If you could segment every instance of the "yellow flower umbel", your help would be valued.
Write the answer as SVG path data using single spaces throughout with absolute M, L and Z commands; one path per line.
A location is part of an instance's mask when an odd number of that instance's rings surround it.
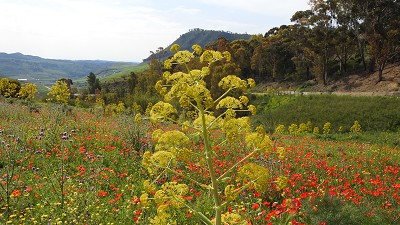
M 276 187 L 278 191 L 283 189 L 287 187 L 288 185 L 288 178 L 284 176 L 279 176 L 276 181 Z
M 275 128 L 275 129 L 274 133 L 279 134 L 283 134 L 284 133 L 286 128 L 285 129 L 285 125 L 281 124 L 279 125 Z
M 222 129 L 226 134 L 228 141 L 234 141 L 239 137 L 237 136 L 242 135 L 248 133 L 250 130 L 250 119 L 247 117 L 241 117 L 243 118 L 239 118 L 235 119 L 236 118 L 226 120 L 223 125 Z
M 151 193 L 155 192 L 157 188 L 155 184 L 149 180 L 145 180 L 143 183 L 143 185 L 145 192 L 150 194 Z
M 157 138 L 157 145 L 155 146 L 155 150 L 158 151 L 166 151 L 172 153 L 175 157 L 185 161 L 189 160 L 191 155 L 191 151 L 188 148 L 190 141 L 188 137 L 182 132 L 174 130 L 173 131 L 169 131 L 162 134 Z
M 236 199 L 238 197 L 239 193 L 235 188 L 235 186 L 233 185 L 227 185 L 225 188 L 224 193 L 227 199 L 228 200 L 232 201 Z
M 268 152 L 270 152 L 273 148 L 273 144 L 268 135 L 255 132 L 256 133 L 250 133 L 247 135 L 246 136 L 245 141 L 248 148 L 254 148 L 265 153 Z
M 173 117 L 173 115 L 177 113 L 177 110 L 169 103 L 161 102 L 157 102 L 152 108 L 150 112 L 150 119 L 155 122 L 168 119 Z
M 153 154 L 152 154 L 148 151 L 144 153 L 142 161 L 142 166 L 146 168 L 150 174 L 152 174 L 156 173 L 159 169 L 163 169 L 167 168 L 172 167 L 176 164 L 176 158 L 174 154 L 170 152 L 166 151 L 158 151 Z
M 276 151 L 278 155 L 278 159 L 282 160 L 283 159 L 285 158 L 286 154 L 285 148 L 281 147 L 278 147 Z
M 255 115 L 256 107 L 250 104 L 250 99 L 242 94 L 248 88 L 254 87 L 255 83 L 253 79 L 243 80 L 234 75 L 226 74 L 213 74 L 221 64 L 228 63 L 233 65 L 231 53 L 212 50 L 204 50 L 198 45 L 191 46 L 193 51 L 179 51 L 179 45 L 173 45 L 170 50 L 176 53 L 163 63 L 165 71 L 162 75 L 162 80 L 156 83 L 155 89 L 164 97 L 164 100 L 154 105 L 149 113 L 152 121 L 157 122 L 169 121 L 180 125 L 182 131 L 175 130 L 165 132 L 157 129 L 153 134 L 154 152 L 146 152 L 143 156 L 142 164 L 154 178 L 161 173 L 171 173 L 183 180 L 209 191 L 214 201 L 214 223 L 209 218 L 190 206 L 183 197 L 188 193 L 188 186 L 180 183 L 166 181 L 157 191 L 149 180 L 145 184 L 145 190 L 154 194 L 153 198 L 158 207 L 156 216 L 150 220 L 150 224 L 174 224 L 172 209 L 186 206 L 198 216 L 206 224 L 245 224 L 246 220 L 237 214 L 229 213 L 223 214 L 223 211 L 231 201 L 236 201 L 239 193 L 245 188 L 254 189 L 262 193 L 269 185 L 269 171 L 265 168 L 253 163 L 246 163 L 257 156 L 257 153 L 264 153 L 273 150 L 273 144 L 262 128 L 257 128 L 257 132 L 251 133 L 250 117 L 236 117 L 245 113 Z M 218 174 L 215 168 L 215 159 L 226 157 L 218 153 L 214 146 L 225 146 L 228 140 L 231 143 L 246 137 L 246 147 L 241 148 L 246 155 L 232 166 L 226 169 L 222 174 Z M 209 180 L 203 183 L 197 179 L 182 161 L 190 160 L 207 172 Z M 215 81 L 224 92 L 220 95 L 209 90 L 209 80 Z M 195 143 L 202 147 L 201 151 L 191 152 L 189 147 Z M 231 178 L 233 174 L 237 174 L 237 182 L 243 183 L 241 187 L 236 189 L 235 181 Z M 182 110 L 181 116 L 175 116 L 179 112 L 173 107 L 179 105 Z M 219 77 L 223 77 L 219 82 L 214 80 Z M 227 201 L 223 200 L 222 192 L 225 196 Z M 200 61 L 191 61 L 196 57 Z M 212 64 L 219 61 L 217 67 Z M 222 131 L 222 136 L 217 133 Z M 190 66 L 196 66 L 193 70 Z M 212 77 L 206 79 L 207 75 Z
M 323 134 L 329 134 L 331 130 L 331 123 L 330 122 L 326 122 L 323 127 Z
M 352 133 L 358 135 L 360 135 L 362 131 L 361 130 L 361 126 L 360 124 L 357 120 L 353 122 L 355 123 L 351 126 L 350 131 Z
M 245 186 L 246 185 L 247 185 L 253 188 L 257 191 L 259 192 L 263 192 L 268 188 L 269 171 L 265 168 L 261 166 L 254 163 L 248 163 L 239 169 L 238 174 L 239 180 L 243 181 Z

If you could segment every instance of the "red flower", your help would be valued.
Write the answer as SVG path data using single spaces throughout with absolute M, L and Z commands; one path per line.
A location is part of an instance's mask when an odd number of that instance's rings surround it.
M 252 206 L 253 211 L 254 210 L 257 210 L 259 208 L 259 204 L 258 203 L 254 203 Z
M 107 192 L 103 191 L 99 191 L 98 196 L 102 197 L 106 197 L 107 196 Z
M 15 190 L 12 192 L 12 196 L 17 197 L 21 196 L 22 192 L 21 194 L 21 190 Z

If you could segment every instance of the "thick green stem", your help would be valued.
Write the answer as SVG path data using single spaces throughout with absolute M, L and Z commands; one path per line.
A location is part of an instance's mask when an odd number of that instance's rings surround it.
M 205 113 L 201 102 L 197 101 L 198 107 L 200 111 L 200 115 L 202 119 L 202 126 L 203 132 L 202 130 L 205 149 L 206 160 L 210 175 L 212 186 L 212 187 L 211 191 L 214 199 L 215 209 L 215 225 L 221 225 L 221 218 L 222 210 L 220 206 L 221 206 L 221 200 L 218 191 L 218 181 L 216 177 L 215 171 L 213 167 L 213 162 L 211 156 L 211 145 L 207 128 Z

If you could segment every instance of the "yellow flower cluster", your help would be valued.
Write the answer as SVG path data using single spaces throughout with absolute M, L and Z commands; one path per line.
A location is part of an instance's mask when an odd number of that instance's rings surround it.
M 298 127 L 299 131 L 298 129 L 299 134 L 303 134 L 308 132 L 308 129 L 307 124 L 303 123 L 300 123 L 299 128 Z
M 200 55 L 201 55 L 202 51 L 203 51 L 201 46 L 200 45 L 196 45 L 196 44 L 192 46 L 192 50 L 193 49 L 195 54 Z
M 286 151 L 285 151 L 284 147 L 278 147 L 276 151 L 277 151 L 278 157 L 278 159 L 282 160 L 283 159 L 284 159 L 286 155 Z
M 194 54 L 186 50 L 182 50 L 184 51 L 179 51 L 173 55 L 175 56 L 172 57 L 172 61 L 179 64 L 184 64 L 190 62 L 191 59 L 194 58 Z
M 275 129 L 274 133 L 279 134 L 283 134 L 285 131 L 286 130 L 285 125 L 281 124 L 279 124 Z
M 284 176 L 279 176 L 276 181 L 276 187 L 278 191 L 283 189 L 287 187 L 288 185 L 288 178 Z
M 153 218 L 150 219 L 150 224 L 153 225 L 175 225 L 177 224 L 176 220 L 174 220 L 169 212 L 168 213 L 169 209 L 168 205 L 159 205 L 157 209 L 157 215 Z
M 168 151 L 172 148 L 182 148 L 187 147 L 190 143 L 190 141 L 188 137 L 182 132 L 175 130 L 171 130 L 173 131 L 168 131 L 162 134 L 158 137 L 157 144 L 154 149 L 158 151 L 165 150 L 163 151 Z
M 354 124 L 350 127 L 350 132 L 352 132 L 354 134 L 361 134 L 362 130 L 361 132 L 361 127 L 360 123 L 356 120 L 355 122 L 354 120 Z
M 326 122 L 323 126 L 323 134 L 329 134 L 331 130 L 331 123 L 330 122 Z
M 256 83 L 254 79 L 250 78 L 247 80 L 247 82 L 250 88 L 257 86 L 256 85 Z
M 234 185 L 227 185 L 224 190 L 224 193 L 227 199 L 228 200 L 232 201 L 236 199 L 237 198 L 239 194 L 237 190 L 236 190 Z
M 174 157 L 179 159 L 185 161 L 189 160 L 192 154 L 191 150 L 187 148 L 190 144 L 190 141 L 188 137 L 182 132 L 175 130 L 170 131 L 163 133 L 163 131 L 159 129 L 158 129 L 153 132 L 152 138 L 154 142 L 155 144 L 156 142 L 155 150 L 158 151 L 163 151 L 170 152 Z
M 171 46 L 170 49 L 171 52 L 177 52 L 181 49 L 180 48 L 179 44 L 175 44 Z
M 172 166 L 176 165 L 176 158 L 174 154 L 170 152 L 166 151 L 159 151 L 153 154 L 152 154 L 148 151 L 143 154 L 142 165 L 143 167 L 147 169 L 150 174 L 153 174 L 158 171 L 158 169 L 166 168 Z
M 184 198 L 181 197 L 185 196 L 189 191 L 189 187 L 185 184 L 174 182 L 168 182 L 164 184 L 163 184 L 161 188 L 161 192 L 162 191 L 167 195 L 165 196 L 169 197 L 172 203 L 172 206 L 176 208 L 182 208 L 184 205 Z
M 213 129 L 218 128 L 221 123 L 221 120 L 217 120 L 216 122 L 216 117 L 212 116 L 214 115 L 205 114 L 205 121 L 206 125 L 209 130 Z M 202 126 L 202 119 L 200 116 L 193 121 L 193 126 L 196 128 L 200 129 Z
M 214 101 L 211 96 L 211 92 L 206 88 L 205 84 L 201 83 L 200 83 L 188 87 L 186 91 L 186 95 L 190 98 L 195 100 L 196 102 L 201 104 L 207 109 L 213 107 L 214 103 Z
M 223 223 L 223 224 L 234 225 L 247 225 L 248 223 L 247 221 L 242 218 L 239 214 L 227 212 L 228 213 L 223 214 L 221 219 Z
M 314 127 L 313 132 L 314 136 L 315 135 L 319 134 L 319 128 L 318 127 Z
M 142 118 L 140 113 L 137 113 L 135 116 L 134 120 L 137 125 L 141 125 L 142 123 Z
M 200 57 L 200 61 L 203 62 L 208 62 L 209 64 L 213 64 L 212 63 L 223 59 L 224 57 L 222 53 L 218 51 L 211 50 L 207 50 L 203 52 L 203 53 Z M 229 61 L 230 59 L 231 58 L 227 59 Z M 226 55 L 228 55 L 227 53 Z
M 220 100 L 216 107 L 216 109 L 224 108 L 233 109 L 243 108 L 243 105 L 241 101 L 233 97 L 229 96 Z
M 172 117 L 173 115 L 177 113 L 177 110 L 169 103 L 161 102 L 157 102 L 152 108 L 150 112 L 150 118 L 153 122 L 157 122 L 163 120 L 165 120 Z
M 254 148 L 259 150 L 265 153 L 268 152 L 270 152 L 273 148 L 273 144 L 268 135 L 264 134 L 261 134 L 257 132 L 253 132 L 255 133 L 250 133 L 246 135 L 245 140 L 246 145 L 250 148 Z
M 250 105 L 249 104 L 248 109 L 252 115 L 255 115 L 257 111 L 257 109 L 254 105 Z
M 247 117 L 243 117 L 239 118 L 235 118 L 229 119 L 224 121 L 222 128 L 222 129 L 225 133 L 228 140 L 229 141 L 235 141 L 239 136 L 239 135 L 248 133 L 250 130 L 250 119 Z
M 143 183 L 143 185 L 145 192 L 150 194 L 151 193 L 155 192 L 157 189 L 156 185 L 152 182 L 149 180 L 145 180 Z
M 291 124 L 288 128 L 289 133 L 292 134 L 296 134 L 297 133 L 299 129 L 298 130 L 298 125 L 296 124 Z
M 244 105 L 247 105 L 249 101 L 248 97 L 246 96 L 240 96 L 239 98 L 240 102 Z
M 236 76 L 232 75 L 229 75 L 221 79 L 218 85 L 220 87 L 225 90 L 230 89 L 234 89 L 245 90 L 247 87 L 248 83 L 244 80 L 243 80 Z
M 266 168 L 261 166 L 254 163 L 248 163 L 239 169 L 238 174 L 239 180 L 243 181 L 246 184 L 255 189 L 259 192 L 264 192 L 267 188 L 268 186 L 269 172 Z
M 140 199 L 140 202 L 142 206 L 146 207 L 150 206 L 149 197 L 147 193 L 145 193 L 141 195 L 139 199 Z

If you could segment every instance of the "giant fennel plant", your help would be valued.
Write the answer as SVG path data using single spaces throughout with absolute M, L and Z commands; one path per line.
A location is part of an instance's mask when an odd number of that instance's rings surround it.
M 205 78 L 210 75 L 210 66 L 218 61 L 225 62 L 231 59 L 229 52 L 222 52 L 211 50 L 204 50 L 198 45 L 192 46 L 193 52 L 187 51 L 179 51 L 179 45 L 173 45 L 170 50 L 175 53 L 173 57 L 165 61 L 164 66 L 166 70 L 163 74 L 163 79 L 157 82 L 156 87 L 157 91 L 164 96 L 164 100 L 155 104 L 150 111 L 150 119 L 154 122 L 171 121 L 180 125 L 181 129 L 168 131 L 156 130 L 152 136 L 155 143 L 154 151 L 146 151 L 143 155 L 142 164 L 147 170 L 153 179 L 144 181 L 144 193 L 139 197 L 143 206 L 157 205 L 157 215 L 149 220 L 151 224 L 176 224 L 177 222 L 170 212 L 172 208 L 188 207 L 204 224 L 247 224 L 246 219 L 237 214 L 227 212 L 227 207 L 246 189 L 253 189 L 259 192 L 265 191 L 269 184 L 269 171 L 264 167 L 253 162 L 255 158 L 272 150 L 273 144 L 263 129 L 259 127 L 252 133 L 249 117 L 237 117 L 236 113 L 245 111 L 252 114 L 256 114 L 256 107 L 248 104 L 249 100 L 246 96 L 234 97 L 233 93 L 243 93 L 246 89 L 255 85 L 254 79 L 243 80 L 233 75 L 228 75 L 221 79 L 218 85 L 226 92 L 214 99 L 206 85 Z M 240 137 L 244 137 L 247 154 L 222 174 L 216 174 L 213 157 L 218 157 L 212 146 L 236 141 Z M 212 194 L 214 214 L 209 218 L 186 201 L 184 197 L 189 191 L 189 185 L 196 185 Z M 201 164 L 207 169 L 209 176 L 209 182 L 202 183 L 194 178 L 188 173 L 177 172 L 177 168 L 182 161 L 189 161 Z M 163 174 L 174 174 L 182 177 L 182 182 L 165 182 L 161 186 L 154 183 Z M 191 138 L 196 137 L 205 146 L 202 153 L 195 152 L 190 148 Z M 177 119 L 178 110 L 172 105 L 173 101 L 179 102 L 180 107 L 191 116 Z M 198 56 L 203 66 L 201 69 L 189 69 L 189 62 Z M 223 143 L 214 143 L 222 140 L 212 138 L 211 134 L 215 130 L 220 130 L 225 136 Z M 185 70 L 171 73 L 170 69 L 178 65 Z M 237 178 L 227 183 L 233 175 Z M 213 111 L 219 111 L 219 116 L 214 115 Z

